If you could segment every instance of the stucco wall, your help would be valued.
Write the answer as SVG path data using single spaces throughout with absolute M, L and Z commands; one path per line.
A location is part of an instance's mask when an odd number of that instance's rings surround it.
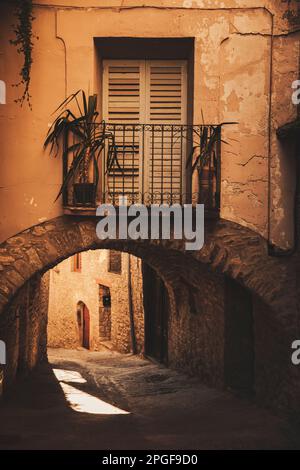
M 291 245 L 293 240 L 291 201 L 292 197 L 292 184 L 287 184 L 293 171 L 277 144 L 274 131 L 278 122 L 294 118 L 296 110 L 291 103 L 290 82 L 298 77 L 299 33 L 287 36 L 290 25 L 282 17 L 287 6 L 286 2 L 266 0 L 227 0 L 212 2 L 208 0 L 185 2 L 181 0 L 157 1 L 126 0 L 122 1 L 69 0 L 64 2 L 65 8 L 59 7 L 60 2 L 55 0 L 41 0 L 34 10 L 34 32 L 40 38 L 34 41 L 34 48 L 31 90 L 33 110 L 18 107 L 14 102 L 20 91 L 10 86 L 17 81 L 22 59 L 6 39 L 12 37 L 10 26 L 14 21 L 6 1 L 0 7 L 0 74 L 7 84 L 7 105 L 0 105 L 0 119 L 2 148 L 0 189 L 1 213 L 0 239 L 3 240 L 24 228 L 61 213 L 61 202 L 53 203 L 61 178 L 60 159 L 52 159 L 42 151 L 42 144 L 51 119 L 51 113 L 66 94 L 81 88 L 101 94 L 99 87 L 99 66 L 94 45 L 94 37 L 177 37 L 195 38 L 194 63 L 194 123 L 202 123 L 202 112 L 207 123 L 234 121 L 238 123 L 224 128 L 223 137 L 230 145 L 222 144 L 222 216 L 247 226 L 266 236 L 271 229 L 271 240 L 285 248 Z M 272 158 L 271 226 L 268 219 L 269 152 Z M 269 117 L 271 113 L 271 154 L 269 138 Z M 272 42 L 270 38 L 273 23 L 274 36 L 272 56 Z M 271 81 L 274 93 L 271 100 Z M 272 61 L 272 80 L 270 69 Z
M 72 272 L 72 258 L 67 259 L 50 271 L 50 289 L 48 335 L 48 346 L 53 347 L 75 348 L 80 346 L 79 332 L 77 320 L 77 305 L 79 301 L 85 303 L 89 311 L 90 317 L 90 349 L 97 349 L 99 345 L 100 334 L 99 317 L 100 312 L 99 295 L 99 284 L 109 287 L 111 295 L 111 340 L 114 347 L 121 352 L 127 352 L 131 351 L 128 287 L 128 255 L 122 252 L 122 274 L 116 274 L 108 271 L 108 262 L 109 250 L 97 250 L 81 253 L 82 265 L 81 272 Z M 143 318 L 142 285 L 140 266 L 140 260 L 132 256 L 131 261 L 132 295 L 132 299 L 135 321 L 135 326 L 138 343 L 138 350 L 142 351 L 143 341 Z

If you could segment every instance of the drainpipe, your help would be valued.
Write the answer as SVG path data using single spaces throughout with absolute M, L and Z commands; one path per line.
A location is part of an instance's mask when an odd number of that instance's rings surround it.
M 136 339 L 135 331 L 134 316 L 134 312 L 132 298 L 132 288 L 131 269 L 130 254 L 128 254 L 128 297 L 129 313 L 130 325 L 131 345 L 133 355 L 137 354 Z

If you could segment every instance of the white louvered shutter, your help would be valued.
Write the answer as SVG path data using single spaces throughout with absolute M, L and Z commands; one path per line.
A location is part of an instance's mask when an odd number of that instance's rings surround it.
M 140 123 L 145 118 L 142 114 L 142 102 L 144 99 L 144 92 L 145 84 L 144 73 L 145 65 L 144 61 L 134 61 L 106 60 L 104 63 L 104 97 L 103 95 L 104 118 L 107 122 L 112 124 L 117 123 Z
M 187 123 L 187 106 L 186 95 L 187 83 L 186 78 L 187 70 L 185 61 L 150 61 L 146 65 L 147 118 L 147 122 L 156 126 L 148 139 L 148 171 L 149 191 L 156 196 L 155 200 L 161 202 L 167 202 L 171 199 L 177 201 L 176 197 L 183 192 L 183 176 L 186 145 L 185 133 L 182 133 L 181 125 Z
M 103 85 L 103 116 L 106 122 L 109 124 L 110 130 L 114 132 L 117 150 L 118 164 L 116 162 L 108 173 L 106 180 L 106 190 L 114 199 L 118 194 L 122 194 L 138 200 L 141 185 L 140 156 L 141 152 L 140 145 L 140 133 L 139 128 L 131 125 L 144 122 L 145 116 L 143 113 L 144 108 L 145 84 L 145 61 L 131 61 L 109 60 L 104 62 Z M 126 127 L 119 125 L 123 123 Z
M 155 124 L 186 124 L 186 61 L 148 61 L 146 64 L 146 73 L 147 77 L 146 81 L 147 105 L 147 122 Z
M 107 177 L 107 189 L 112 193 L 137 194 L 142 191 L 154 193 L 177 193 L 182 192 L 182 173 L 183 169 L 185 148 L 182 147 L 181 130 L 170 126 L 186 124 L 186 61 L 131 61 L 110 60 L 104 61 L 103 100 L 103 118 L 112 126 L 116 125 L 115 133 L 118 152 L 118 158 L 122 171 L 115 166 Z M 141 128 L 129 124 L 150 124 L 155 126 L 146 128 L 143 138 Z M 127 124 L 125 130 L 116 124 Z M 144 154 L 144 163 L 140 160 Z

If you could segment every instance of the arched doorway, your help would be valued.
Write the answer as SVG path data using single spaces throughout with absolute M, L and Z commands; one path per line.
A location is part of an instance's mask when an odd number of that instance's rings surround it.
M 79 332 L 79 342 L 81 346 L 87 349 L 91 348 L 90 347 L 90 315 L 89 311 L 87 307 L 84 302 L 79 302 L 77 305 L 77 320 Z

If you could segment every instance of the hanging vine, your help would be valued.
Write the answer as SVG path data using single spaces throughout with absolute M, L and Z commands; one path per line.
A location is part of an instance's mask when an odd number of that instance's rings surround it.
M 287 19 L 291 26 L 298 27 L 300 26 L 300 0 L 282 0 L 282 3 L 286 3 L 287 5 L 287 9 L 283 16 L 284 19 Z
M 20 103 L 22 105 L 26 101 L 31 109 L 31 96 L 29 91 L 30 85 L 32 62 L 33 38 L 35 37 L 32 31 L 32 21 L 35 19 L 32 13 L 33 9 L 33 5 L 32 0 L 17 0 L 16 11 L 17 24 L 14 27 L 15 39 L 10 40 L 10 43 L 17 47 L 17 52 L 23 55 L 24 59 L 20 74 L 20 82 L 12 86 L 18 87 L 23 86 L 23 93 L 21 97 L 15 100 L 16 103 Z

